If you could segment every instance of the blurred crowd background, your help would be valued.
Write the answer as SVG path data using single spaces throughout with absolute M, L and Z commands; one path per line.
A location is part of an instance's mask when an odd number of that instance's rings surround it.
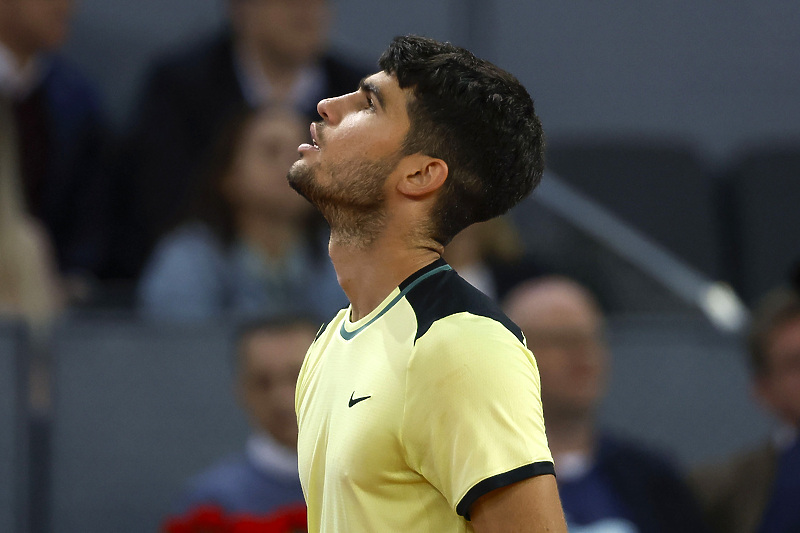
M 260 379 L 246 349 L 255 330 L 266 336 L 263 353 L 294 353 L 290 332 L 325 320 L 347 303 L 326 253 L 326 226 L 284 179 L 321 98 L 354 90 L 360 78 L 376 70 L 377 58 L 394 35 L 416 33 L 460 44 L 514 73 L 531 92 L 546 132 L 548 167 L 543 186 L 505 217 L 470 229 L 448 246 L 445 257 L 461 274 L 498 301 L 519 302 L 520 285 L 533 279 L 577 283 L 602 325 L 582 334 L 613 355 L 613 370 L 584 405 L 605 426 L 669 458 L 679 479 L 792 428 L 796 442 L 796 421 L 765 399 L 763 375 L 748 368 L 749 311 L 771 290 L 792 284 L 800 258 L 800 5 L 786 0 L 715 2 L 516 2 L 509 0 L 411 0 L 379 3 L 354 0 L 0 0 L 0 532 L 179 531 L 226 517 L 192 504 L 217 503 L 227 512 L 272 513 L 273 508 L 248 508 L 247 494 L 271 494 L 268 505 L 301 504 L 297 485 L 283 486 L 293 436 L 275 436 L 274 420 L 285 420 L 286 388 L 275 389 L 272 373 L 293 373 L 292 362 L 268 356 Z M 240 461 L 187 481 L 222 456 L 239 452 L 276 473 L 279 487 L 259 485 L 228 501 L 208 487 L 251 479 Z M 721 514 L 707 477 L 698 473 L 697 500 Z M 782 532 L 766 495 L 752 522 L 763 512 L 772 521 L 757 531 Z M 291 506 L 266 527 L 294 527 L 298 509 Z M 280 407 L 262 416 L 252 409 L 260 400 Z M 784 371 L 797 379 L 798 363 Z M 569 289 L 555 299 L 571 302 Z

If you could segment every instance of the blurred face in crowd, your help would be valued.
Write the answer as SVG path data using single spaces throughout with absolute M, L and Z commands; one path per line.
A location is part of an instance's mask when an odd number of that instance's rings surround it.
M 581 288 L 568 280 L 549 279 L 522 286 L 509 295 L 506 306 L 507 315 L 524 331 L 529 349 L 533 352 L 540 372 L 543 406 L 547 420 L 582 419 L 592 416 L 603 392 L 607 368 L 607 353 L 602 337 L 602 318 L 595 304 Z
M 39 52 L 56 48 L 64 42 L 67 36 L 74 2 L 70 0 L 0 0 L 0 40 L 24 61 L 34 54 Z
M 313 61 L 322 53 L 326 45 L 330 14 L 327 0 L 229 0 L 232 25 L 237 36 L 245 42 L 267 53 L 273 60 L 292 66 L 302 65 Z
M 251 120 L 246 129 L 229 173 L 224 179 L 223 190 L 228 200 L 238 209 L 247 209 L 265 212 L 276 218 L 287 219 L 299 219 L 306 216 L 311 210 L 310 206 L 290 188 L 285 179 L 287 171 L 297 159 L 297 147 L 308 135 L 308 126 L 294 113 L 287 110 L 266 110 Z
M 295 387 L 304 356 L 316 333 L 314 327 L 307 325 L 298 325 L 278 330 L 258 330 L 249 334 L 240 345 L 239 389 L 240 397 L 254 427 L 273 436 L 276 441 L 289 448 L 295 449 L 297 441 L 297 427 L 294 404 Z
M 765 348 L 766 364 L 765 372 L 756 378 L 756 392 L 765 404 L 778 416 L 784 421 L 800 428 L 800 316 L 796 316 L 775 327 L 768 336 Z

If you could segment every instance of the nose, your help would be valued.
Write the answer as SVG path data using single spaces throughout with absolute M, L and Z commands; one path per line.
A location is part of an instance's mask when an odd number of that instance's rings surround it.
M 336 97 L 323 99 L 318 103 L 317 108 L 319 115 L 323 118 L 326 123 L 332 124 L 336 124 L 342 120 L 347 114 L 355 108 L 355 101 L 357 93 L 354 92 Z
M 339 122 L 346 112 L 345 107 L 343 104 L 346 95 L 332 98 L 327 98 L 320 101 L 317 106 L 317 111 L 326 123 L 331 124 L 335 124 Z
M 318 103 L 317 108 L 318 113 L 325 121 L 329 121 L 329 112 L 328 112 L 331 99 L 327 98 L 322 100 Z

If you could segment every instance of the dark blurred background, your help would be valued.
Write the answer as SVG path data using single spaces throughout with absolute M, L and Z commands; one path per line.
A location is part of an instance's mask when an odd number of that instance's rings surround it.
M 613 381 L 601 416 L 608 424 L 670 454 L 684 468 L 713 461 L 764 438 L 775 424 L 750 399 L 742 326 L 719 329 L 697 303 L 704 297 L 685 293 L 720 280 L 749 307 L 768 289 L 787 282 L 800 250 L 800 3 L 788 0 L 639 2 L 625 1 L 520 2 L 516 0 L 405 0 L 401 2 L 333 0 L 332 49 L 369 68 L 395 34 L 416 33 L 463 45 L 515 74 L 532 93 L 547 136 L 549 169 L 542 189 L 510 213 L 530 270 L 513 269 L 512 279 L 544 273 L 566 273 L 593 289 L 609 316 L 609 338 L 614 359 Z M 99 275 L 44 335 L 12 319 L 0 325 L 0 531 L 109 532 L 155 531 L 185 479 L 222 454 L 238 449 L 248 430 L 229 392 L 232 321 L 220 320 L 189 324 L 142 320 L 135 308 L 135 279 Z M 223 0 L 80 0 L 62 53 L 97 85 L 109 122 L 109 138 L 122 138 L 137 119 L 136 101 L 155 58 L 180 50 L 223 25 L 227 13 Z M 593 234 L 581 225 L 591 214 L 567 196 L 567 212 L 552 208 L 546 180 L 561 183 L 613 220 Z M 616 223 L 636 234 L 620 251 Z M 43 406 L 31 400 L 38 386 L 48 390 Z M 42 364 L 48 377 L 43 385 L 31 363 Z

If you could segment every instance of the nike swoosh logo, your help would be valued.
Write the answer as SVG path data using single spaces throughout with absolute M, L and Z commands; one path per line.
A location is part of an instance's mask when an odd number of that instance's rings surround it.
M 351 395 L 349 402 L 348 407 L 352 407 L 356 404 L 364 400 L 371 398 L 371 396 L 367 396 L 356 398 L 352 397 L 354 396 L 354 391 Z

